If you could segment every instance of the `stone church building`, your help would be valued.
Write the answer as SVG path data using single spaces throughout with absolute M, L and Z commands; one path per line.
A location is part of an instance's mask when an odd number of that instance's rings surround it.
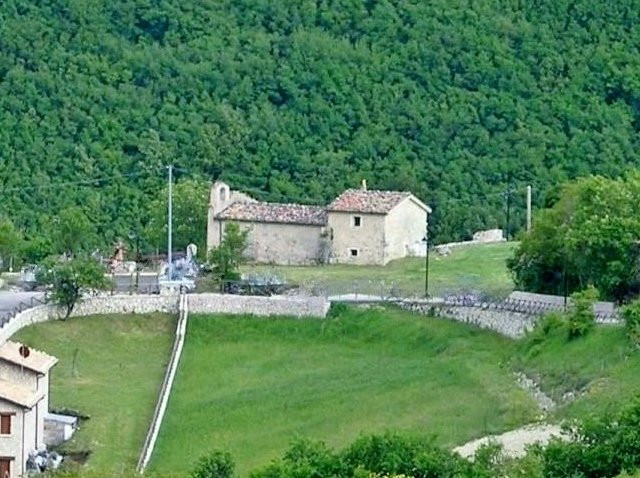
M 409 192 L 367 190 L 365 181 L 360 189 L 348 189 L 325 207 L 307 205 L 260 202 L 243 193 L 231 190 L 225 182 L 217 181 L 211 188 L 208 219 L 207 248 L 211 250 L 219 245 L 223 237 L 225 225 L 233 221 L 249 231 L 246 255 L 253 262 L 287 265 L 305 265 L 327 263 L 342 263 L 364 265 L 383 265 L 392 260 L 408 256 L 424 238 L 430 208 Z

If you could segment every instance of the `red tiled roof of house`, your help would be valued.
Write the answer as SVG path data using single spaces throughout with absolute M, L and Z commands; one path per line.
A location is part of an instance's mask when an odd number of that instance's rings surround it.
M 386 191 L 354 189 L 348 189 L 335 199 L 327 208 L 328 211 L 345 212 L 355 212 L 379 214 L 386 214 L 403 200 L 411 196 L 409 192 Z
M 257 202 L 253 203 L 245 202 L 237 202 L 231 204 L 216 216 L 220 219 L 242 221 L 249 221 L 279 223 L 314 225 L 324 226 L 327 222 L 326 211 L 323 207 L 294 204 L 288 204 Z

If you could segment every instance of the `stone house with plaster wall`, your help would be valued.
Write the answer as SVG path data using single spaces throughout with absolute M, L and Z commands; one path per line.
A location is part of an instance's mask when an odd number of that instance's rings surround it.
M 46 449 L 44 425 L 49 405 L 49 372 L 57 362 L 56 358 L 39 351 L 30 348 L 26 357 L 19 352 L 22 344 L 8 340 L 0 348 L 0 478 L 12 478 L 23 477 L 27 475 L 26 463 L 31 453 Z
M 392 260 L 406 257 L 424 237 L 430 208 L 409 192 L 367 190 L 365 181 L 361 189 L 349 189 L 345 191 L 326 207 L 295 204 L 259 202 L 243 193 L 231 190 L 227 184 L 217 181 L 211 188 L 206 249 L 210 250 L 221 244 L 226 223 L 234 222 L 249 230 L 246 256 L 254 262 L 288 265 L 306 265 L 324 263 L 336 263 L 366 265 L 383 265 Z

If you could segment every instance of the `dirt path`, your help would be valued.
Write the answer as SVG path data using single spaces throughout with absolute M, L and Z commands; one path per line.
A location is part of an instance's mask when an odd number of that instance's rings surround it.
M 472 457 L 481 446 L 492 442 L 497 443 L 502 445 L 504 453 L 511 457 L 519 457 L 524 455 L 527 446 L 536 443 L 544 445 L 548 443 L 553 436 L 561 438 L 566 437 L 559 426 L 555 425 L 542 424 L 540 425 L 527 425 L 518 429 L 509 431 L 500 435 L 492 435 L 471 441 L 454 449 L 455 452 L 466 458 Z

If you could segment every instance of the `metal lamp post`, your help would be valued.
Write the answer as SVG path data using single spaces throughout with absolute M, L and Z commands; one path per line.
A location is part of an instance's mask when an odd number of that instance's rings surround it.
M 429 296 L 429 253 L 428 230 L 428 226 L 425 229 L 425 236 L 421 241 L 425 243 L 425 297 L 428 298 Z

